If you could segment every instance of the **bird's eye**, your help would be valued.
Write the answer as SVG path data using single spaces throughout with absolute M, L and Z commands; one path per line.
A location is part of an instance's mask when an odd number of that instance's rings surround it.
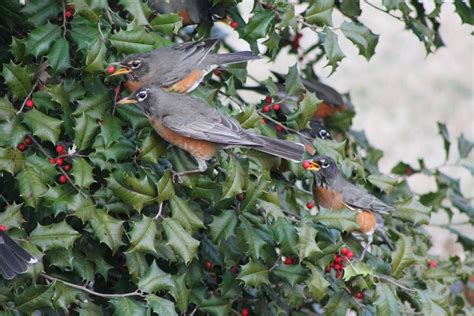
M 322 139 L 324 139 L 328 137 L 329 136 L 329 132 L 324 129 L 323 129 L 321 130 L 320 130 L 319 134 Z
M 324 169 L 329 167 L 330 165 L 330 163 L 324 160 L 324 162 L 323 160 L 321 165 L 323 169 L 324 167 Z
M 138 69 L 141 65 L 141 61 L 139 60 L 135 60 L 130 63 L 132 69 Z
M 138 92 L 137 95 L 137 99 L 138 101 L 142 101 L 146 99 L 147 97 L 147 92 L 143 90 L 143 91 Z

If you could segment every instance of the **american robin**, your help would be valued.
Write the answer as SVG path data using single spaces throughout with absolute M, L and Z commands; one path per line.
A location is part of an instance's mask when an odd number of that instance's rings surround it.
M 356 211 L 356 221 L 359 226 L 358 231 L 367 236 L 367 243 L 360 257 L 362 259 L 373 240 L 373 233 L 379 235 L 392 249 L 392 246 L 386 234 L 381 215 L 385 215 L 395 210 L 394 209 L 363 189 L 351 183 L 343 177 L 337 167 L 336 163 L 332 158 L 325 156 L 315 156 L 310 163 L 308 170 L 313 171 L 315 179 L 313 190 L 313 194 L 315 201 L 318 205 L 328 209 L 342 209 L 346 208 Z
M 324 140 L 332 140 L 332 136 L 329 131 L 324 125 L 323 120 L 313 118 L 309 122 L 309 128 L 301 130 L 300 133 L 304 136 L 299 136 L 300 141 L 302 142 L 305 147 L 306 151 L 311 155 L 315 155 L 315 150 L 311 142 L 316 138 Z
M 177 13 L 182 18 L 182 22 L 184 26 L 202 23 L 209 24 L 216 20 L 223 19 L 226 17 L 226 11 L 223 4 L 212 5 L 209 0 L 149 0 L 148 4 L 152 11 L 160 14 Z
M 26 272 L 28 268 L 28 264 L 32 264 L 37 262 L 37 259 L 35 258 L 13 241 L 6 233 L 6 228 L 4 225 L 0 225 L 0 272 L 4 278 L 9 280 L 14 278 L 17 275 Z
M 211 52 L 219 40 L 213 39 L 197 42 L 186 42 L 158 49 L 149 53 L 129 55 L 120 63 L 121 67 L 111 75 L 113 76 L 127 74 L 127 79 L 126 86 L 129 91 L 135 91 L 141 87 L 153 84 L 161 87 L 169 91 L 181 93 L 186 93 L 195 89 L 207 74 L 220 65 L 240 63 L 261 58 L 251 52 L 246 51 L 222 54 L 217 54 Z
M 301 161 L 304 153 L 304 148 L 302 144 L 267 137 L 255 134 L 242 129 L 238 122 L 232 118 L 228 117 L 199 100 L 189 96 L 180 94 L 167 92 L 154 85 L 139 89 L 130 96 L 118 102 L 120 104 L 136 103 L 144 112 L 157 133 L 166 141 L 190 153 L 197 161 L 199 168 L 185 173 L 201 172 L 207 169 L 206 161 L 212 158 L 220 148 L 237 147 L 247 147 L 289 160 Z

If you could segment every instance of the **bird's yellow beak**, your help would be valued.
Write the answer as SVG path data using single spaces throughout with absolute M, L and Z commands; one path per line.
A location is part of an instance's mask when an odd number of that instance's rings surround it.
M 118 101 L 117 104 L 123 105 L 128 104 L 135 104 L 137 101 L 133 98 L 129 97 L 125 97 L 127 98 L 124 98 Z
M 309 168 L 308 166 L 307 170 L 314 171 L 319 171 L 320 169 L 320 165 L 317 163 L 313 161 L 310 161 L 309 164 Z
M 130 73 L 132 71 L 128 68 L 123 66 L 120 67 L 122 68 L 120 68 L 110 75 L 111 76 L 116 76 Z

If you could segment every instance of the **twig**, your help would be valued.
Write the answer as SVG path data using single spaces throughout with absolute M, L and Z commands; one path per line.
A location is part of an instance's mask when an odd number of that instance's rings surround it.
M 36 88 L 40 80 L 40 76 L 38 74 L 38 77 L 27 95 L 22 104 L 20 108 L 16 113 L 16 115 L 20 114 L 24 108 L 24 107 L 26 103 L 30 98 L 32 94 Z
M 257 113 L 261 116 L 270 121 L 281 126 L 287 131 L 289 131 L 296 134 L 301 137 L 305 138 L 309 140 L 312 140 L 312 138 L 301 133 L 297 130 L 290 128 L 286 126 L 282 123 L 265 114 L 260 110 L 257 110 Z M 274 102 L 276 103 L 271 103 L 273 104 L 280 103 L 278 102 Z
M 93 201 L 94 201 L 93 197 L 89 195 L 84 192 L 78 187 L 76 185 L 69 176 L 64 170 L 62 166 L 59 166 L 59 171 L 65 176 L 68 181 L 74 188 L 78 193 L 82 194 L 85 198 L 89 198 Z M 31 137 L 32 142 L 33 142 L 38 149 L 46 156 L 48 160 L 53 157 L 48 154 L 48 153 L 37 140 L 33 137 Z
M 220 94 L 224 96 L 237 105 L 242 112 L 243 110 L 244 104 L 242 104 L 244 103 L 236 100 L 236 99 L 222 91 L 218 90 L 217 89 L 218 94 Z
M 399 283 L 392 278 L 381 274 L 375 273 L 374 272 L 374 277 L 378 278 L 379 279 L 387 281 L 395 285 L 400 288 L 410 292 L 417 292 L 417 290 L 415 289 L 411 289 Z
M 394 15 L 388 11 L 381 8 L 373 4 L 366 0 L 364 0 L 364 2 L 375 9 L 385 13 L 400 21 L 404 21 L 403 18 L 397 17 L 399 16 Z
M 311 24 L 306 22 L 305 20 L 304 22 L 304 17 L 300 16 L 299 15 L 296 19 L 296 21 L 307 27 L 311 29 L 312 31 L 317 32 L 318 28 L 317 26 Z
M 0 194 L 0 199 L 4 201 L 4 202 L 8 207 L 10 205 L 8 201 L 4 196 L 3 194 Z
M 65 0 L 61 1 L 63 10 L 62 9 L 63 17 L 62 25 L 63 31 L 63 37 L 67 36 L 66 35 L 67 28 L 66 23 L 67 19 L 66 18 L 66 8 L 65 1 L 63 1 Z
M 165 202 L 160 202 L 158 212 L 156 216 L 153 218 L 156 220 L 160 217 L 161 217 L 162 212 L 163 208 L 163 203 Z
M 81 290 L 90 294 L 93 295 L 106 298 L 124 297 L 137 296 L 141 297 L 145 297 L 142 293 L 137 290 L 133 292 L 120 294 L 109 294 L 96 292 L 87 288 L 83 286 L 77 285 L 51 276 L 44 273 L 40 273 L 40 276 L 51 281 L 55 281 L 60 282 L 64 284 L 73 288 Z

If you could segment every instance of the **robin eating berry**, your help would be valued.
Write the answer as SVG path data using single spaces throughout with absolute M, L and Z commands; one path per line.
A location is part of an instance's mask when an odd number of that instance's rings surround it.
M 351 183 L 343 177 L 332 158 L 325 156 L 316 156 L 309 163 L 307 170 L 313 171 L 315 179 L 313 190 L 313 195 L 317 204 L 325 208 L 334 210 L 347 208 L 356 211 L 356 221 L 359 226 L 358 231 L 367 236 L 367 243 L 360 257 L 361 261 L 373 240 L 373 234 L 375 233 L 379 236 L 392 248 L 392 246 L 386 234 L 381 215 L 386 215 L 395 210 L 365 190 Z
M 37 259 L 35 258 L 22 248 L 9 237 L 6 233 L 6 228 L 4 225 L 0 225 L 0 272 L 4 278 L 8 280 L 13 279 L 17 275 L 26 272 L 28 268 L 28 264 L 33 264 L 37 262 Z
M 163 88 L 169 91 L 180 93 L 186 93 L 190 92 L 196 88 L 206 75 L 219 66 L 250 61 L 261 58 L 251 52 L 246 51 L 222 54 L 217 54 L 211 52 L 217 43 L 217 39 L 209 39 L 209 40 L 197 42 L 186 42 L 158 49 L 149 53 L 129 55 L 120 63 L 121 67 L 111 75 L 114 76 L 126 74 L 127 78 L 126 86 L 129 91 L 135 91 L 141 87 L 153 84 Z
M 209 0 L 149 0 L 148 4 L 152 11 L 160 14 L 177 13 L 181 18 L 184 26 L 202 23 L 209 25 L 211 25 L 213 21 L 223 19 L 226 17 L 226 11 L 223 4 L 217 4 L 213 5 Z
M 119 104 L 137 103 L 147 116 L 150 122 L 158 134 L 165 140 L 190 153 L 197 161 L 199 168 L 182 174 L 197 172 L 202 172 L 207 169 L 206 160 L 211 159 L 220 148 L 237 147 L 247 147 L 285 159 L 299 161 L 303 159 L 304 149 L 302 144 L 267 137 L 251 133 L 241 128 L 238 122 L 232 118 L 228 117 L 199 100 L 186 95 L 171 93 L 164 91 L 157 86 L 149 86 L 138 90 L 130 96 L 121 100 Z

